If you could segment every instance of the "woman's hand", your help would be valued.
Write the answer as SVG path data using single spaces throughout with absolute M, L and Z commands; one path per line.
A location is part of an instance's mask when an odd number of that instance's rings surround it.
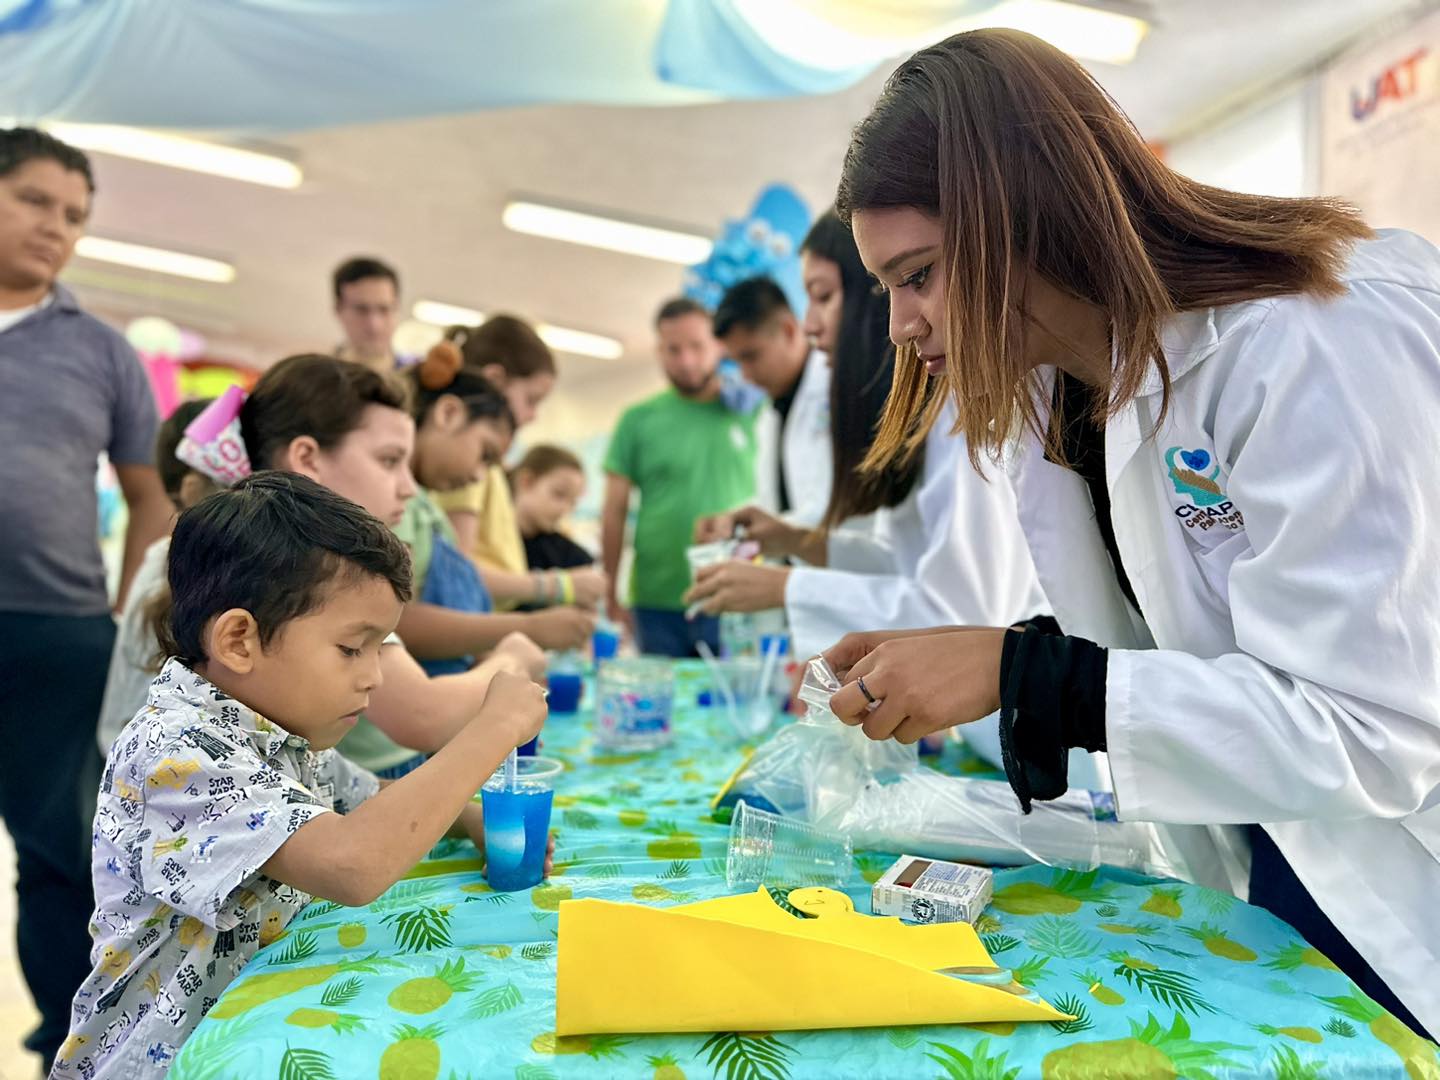
M 834 645 L 820 654 L 843 683 L 852 667 L 884 642 L 900 639 L 946 634 L 969 628 L 956 626 L 930 628 L 853 632 L 844 636 Z
M 891 738 L 908 745 L 926 735 L 985 717 L 1000 708 L 999 685 L 1001 655 L 1006 628 L 966 628 L 848 644 L 846 653 L 831 649 L 842 662 L 851 656 L 843 688 L 831 698 L 831 709 L 844 724 L 862 727 L 868 737 L 877 740 Z M 877 704 L 871 705 L 866 689 Z
M 703 568 L 697 573 L 695 585 L 684 595 L 683 602 L 688 606 L 698 604 L 706 614 L 714 615 L 724 612 L 754 612 L 784 607 L 786 582 L 790 573 L 790 568 L 739 562 L 726 562 Z
M 696 522 L 695 537 L 699 543 L 730 539 L 736 526 L 743 526 L 745 538 L 757 542 L 763 555 L 773 558 L 783 558 L 798 555 L 810 530 L 792 525 L 760 508 L 751 506 L 730 513 L 701 518 Z

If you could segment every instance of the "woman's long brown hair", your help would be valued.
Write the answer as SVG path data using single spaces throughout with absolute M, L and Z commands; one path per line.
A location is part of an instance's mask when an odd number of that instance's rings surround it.
M 1033 270 L 1058 288 L 1101 309 L 1111 323 L 1117 359 L 1109 387 L 1095 395 L 1091 415 L 1101 423 L 1137 396 L 1153 364 L 1163 384 L 1162 417 L 1170 397 L 1170 377 L 1161 343 L 1162 324 L 1173 313 L 1287 294 L 1337 295 L 1344 290 L 1338 276 L 1353 241 L 1372 235 L 1353 207 L 1325 198 L 1280 198 L 1231 192 L 1196 182 L 1164 166 L 1109 96 L 1076 61 L 1039 39 L 1017 31 L 990 29 L 961 34 L 911 56 L 892 75 L 872 111 L 856 128 L 844 164 L 836 205 L 843 218 L 868 209 L 911 207 L 939 217 L 946 286 L 947 378 L 975 467 L 983 451 L 995 457 L 1010 437 L 1026 426 L 1058 454 L 1059 429 L 1042 418 L 1049 405 L 1039 400 L 1024 364 L 1023 272 Z M 914 445 L 917 418 L 925 407 L 925 373 L 912 346 L 899 350 L 893 389 L 866 467 L 879 468 Z

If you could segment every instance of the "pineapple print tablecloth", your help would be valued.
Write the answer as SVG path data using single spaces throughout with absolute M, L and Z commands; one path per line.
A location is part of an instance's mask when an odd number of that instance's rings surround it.
M 177 1080 L 299 1080 L 617 1077 L 779 1080 L 899 1077 L 979 1078 L 1256 1077 L 1440 1077 L 1436 1049 L 1410 1036 L 1280 921 L 1217 892 L 1113 871 L 1084 874 L 1034 867 L 998 874 L 995 898 L 979 929 L 996 960 L 1078 1020 L 1065 1024 L 665 1036 L 556 1038 L 553 1031 L 557 907 L 568 897 L 593 896 L 661 905 L 725 895 L 724 864 L 728 830 L 710 820 L 708 801 L 740 759 L 720 714 L 690 709 L 679 718 L 673 745 L 644 757 L 607 755 L 591 747 L 588 716 L 551 718 L 543 752 L 568 764 L 556 800 L 556 874 L 535 890 L 507 895 L 489 890 L 469 842 L 446 841 L 405 880 L 364 910 L 315 901 L 244 971 L 185 1045 L 170 1075 Z M 885 854 L 858 855 L 850 893 L 868 910 L 868 885 L 892 860 Z M 941 767 L 973 771 L 977 764 L 956 746 Z

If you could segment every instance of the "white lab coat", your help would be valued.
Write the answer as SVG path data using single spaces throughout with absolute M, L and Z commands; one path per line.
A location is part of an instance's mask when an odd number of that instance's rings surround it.
M 922 475 L 901 505 L 875 513 L 873 533 L 845 527 L 829 536 L 826 568 L 795 567 L 788 576 L 785 605 L 797 656 L 814 655 L 850 631 L 960 624 L 1001 626 L 1049 610 L 1037 580 L 1018 520 L 1013 492 L 1004 473 L 993 468 L 987 481 L 970 468 L 964 441 L 950 435 L 955 413 L 947 406 L 927 437 Z
M 1045 461 L 1037 440 L 1024 439 L 1010 465 L 1021 518 L 1041 581 L 1063 629 L 1110 646 L 1106 692 L 1108 761 L 1122 819 L 1218 826 L 1260 822 L 1321 908 L 1427 1028 L 1440 1031 L 1440 606 L 1440 251 L 1410 233 L 1388 231 L 1356 248 L 1344 272 L 1348 293 L 1331 301 L 1291 296 L 1178 315 L 1166 324 L 1162 341 L 1174 384 L 1169 411 L 1152 436 L 1161 398 L 1158 376 L 1106 427 L 1106 475 L 1119 551 L 1144 619 L 1123 599 L 1095 524 L 1087 489 L 1078 475 Z M 1238 829 L 1210 829 L 1219 844 L 1235 843 Z M 1048 402 L 1054 376 L 1049 370 L 1039 393 Z
M 783 468 L 790 509 L 782 517 L 791 524 L 813 528 L 820 523 L 829 504 L 833 467 L 830 422 L 830 396 L 831 374 L 826 354 L 818 350 L 811 350 L 785 425 L 782 446 L 780 418 L 772 405 L 764 409 L 757 423 L 757 505 L 773 513 L 779 512 L 779 469 Z

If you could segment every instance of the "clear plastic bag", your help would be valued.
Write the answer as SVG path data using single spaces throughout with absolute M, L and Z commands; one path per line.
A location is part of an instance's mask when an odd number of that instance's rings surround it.
M 856 849 L 920 853 L 940 858 L 1003 866 L 1037 863 L 1089 870 L 1102 864 L 1229 889 L 1228 879 L 1204 854 L 1210 849 L 1201 829 L 1118 821 L 1110 793 L 1076 790 L 1055 801 L 1035 803 L 1032 814 L 1024 816 L 1008 783 L 942 775 L 919 765 L 916 747 L 869 739 L 860 728 L 842 725 L 829 709 L 829 700 L 842 686 L 824 659 L 811 660 L 798 696 L 807 706 L 807 715 L 760 746 L 735 782 L 734 791 L 743 800 L 763 799 L 781 813 L 849 836 Z
M 891 782 L 918 767 L 917 749 L 890 741 L 878 742 L 868 739 L 860 729 L 842 725 L 829 709 L 829 699 L 841 686 L 823 658 L 811 659 L 798 696 L 807 706 L 807 714 L 757 748 L 737 782 L 741 796 L 754 795 L 773 806 L 778 812 L 818 824 L 843 812 L 868 783 Z

